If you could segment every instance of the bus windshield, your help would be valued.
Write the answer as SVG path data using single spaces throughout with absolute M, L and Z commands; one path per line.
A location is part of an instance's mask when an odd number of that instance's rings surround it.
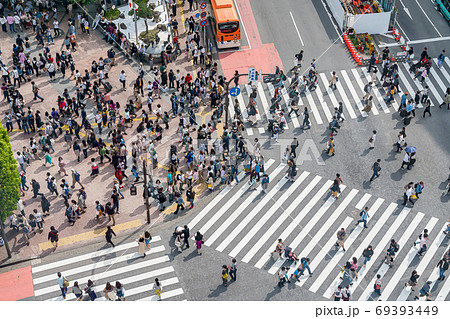
M 233 21 L 231 22 L 227 22 L 219 23 L 218 26 L 220 32 L 225 33 L 232 33 L 237 31 L 239 27 L 239 22 L 237 21 Z

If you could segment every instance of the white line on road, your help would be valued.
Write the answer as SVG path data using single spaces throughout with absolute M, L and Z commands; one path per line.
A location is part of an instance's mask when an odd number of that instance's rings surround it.
M 403 8 L 403 9 L 408 16 L 409 16 L 412 21 L 413 19 L 408 8 L 405 6 L 402 0 L 399 0 Z
M 304 43 L 301 36 L 296 23 L 293 16 L 292 12 L 290 12 L 291 17 L 295 28 L 302 44 L 303 47 L 304 45 Z
M 321 2 L 334 28 L 336 32 L 341 43 L 345 43 L 344 42 L 342 38 L 341 34 L 338 28 L 335 24 L 332 16 L 328 10 L 323 0 L 319 1 Z
M 432 22 L 431 20 L 425 12 L 424 10 L 418 1 L 416 0 L 417 5 L 418 5 L 427 19 L 439 35 L 441 38 L 442 36 L 441 34 L 436 27 Z
M 249 37 L 248 37 L 243 20 L 240 13 L 239 8 L 236 2 L 235 5 L 237 12 L 239 16 L 239 19 L 244 31 L 245 35 L 246 36 L 250 51 L 252 49 Z

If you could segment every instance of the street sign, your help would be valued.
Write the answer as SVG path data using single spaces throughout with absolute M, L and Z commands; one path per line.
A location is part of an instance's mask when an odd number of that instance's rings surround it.
M 200 6 L 200 7 L 203 11 L 206 7 L 207 5 L 204 1 Z
M 258 80 L 258 81 L 262 81 L 262 69 L 259 69 Z
M 248 80 L 251 81 L 255 81 L 257 77 L 256 68 L 252 67 L 248 68 Z
M 196 13 L 195 17 L 197 18 L 195 19 L 199 19 L 200 17 L 200 13 Z
M 204 19 L 206 18 L 207 12 L 205 11 L 204 10 L 201 14 L 201 18 Z
M 239 87 L 232 87 L 234 88 L 230 89 L 230 96 L 236 97 L 237 96 L 240 94 L 240 90 Z
M 204 27 L 205 26 L 207 25 L 207 20 L 201 20 L 200 25 Z

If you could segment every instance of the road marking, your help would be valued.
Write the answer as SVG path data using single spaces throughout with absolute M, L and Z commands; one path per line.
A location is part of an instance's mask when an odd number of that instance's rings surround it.
M 399 247 L 399 251 L 395 254 L 399 255 L 402 250 L 406 245 L 408 240 L 425 215 L 419 212 L 415 216 L 413 220 L 409 223 L 408 227 L 398 242 Z M 359 301 L 368 301 L 371 297 L 373 290 L 373 286 L 370 284 L 375 282 L 377 277 L 376 275 L 367 283 L 369 283 L 359 299 Z M 383 263 L 381 267 L 375 273 L 381 275 L 382 279 L 384 276 L 390 268 L 386 263 Z
M 227 237 L 220 244 L 216 249 L 217 251 L 222 252 L 229 244 L 243 229 L 258 213 L 273 197 L 275 194 L 279 193 L 288 180 L 288 179 L 282 177 L 274 188 L 258 202 L 257 206 L 248 213 L 246 212 L 245 218 L 236 226 L 233 229 Z M 239 215 L 244 212 L 246 206 L 252 202 L 259 194 L 263 187 L 258 186 L 257 190 L 248 197 L 252 199 L 241 208 L 241 206 L 236 210 L 237 214 L 235 215 Z M 227 220 L 224 225 L 230 226 L 235 219 L 234 217 L 233 219 Z M 285 167 L 281 167 L 282 170 Z M 273 180 L 270 177 L 269 180 Z
M 341 70 L 342 77 L 343 77 L 349 89 L 355 103 L 358 109 L 363 117 L 367 117 L 368 115 L 367 113 L 362 111 L 363 107 L 360 99 L 354 88 L 350 79 L 345 70 Z
M 267 241 L 270 237 L 282 224 L 288 217 L 291 217 L 291 214 L 299 204 L 303 201 L 303 197 L 298 196 L 295 199 L 287 209 L 283 211 L 277 220 L 273 223 L 269 229 L 265 231 L 259 239 L 256 244 L 253 245 L 247 253 L 242 259 L 243 262 L 249 262 L 251 259 Z M 308 207 L 308 209 L 312 209 L 317 202 L 322 198 L 332 185 L 332 181 L 328 180 L 322 187 L 306 205 L 305 207 Z M 270 247 L 268 251 L 263 256 L 267 256 L 274 247 Z
M 338 108 L 339 106 L 339 104 L 334 94 L 334 92 L 328 85 L 328 81 L 325 74 L 324 73 L 320 73 L 320 76 L 324 85 L 327 89 L 326 90 L 329 97 L 332 103 L 332 108 L 334 113 L 334 108 Z M 342 116 L 345 120 L 345 117 L 343 113 Z M 328 122 L 331 122 L 331 118 L 330 118 Z
M 34 267 L 32 267 L 32 273 L 35 274 L 42 271 L 46 271 L 54 268 L 58 268 L 69 264 L 91 259 L 97 258 L 103 256 L 120 252 L 118 251 L 126 250 L 130 248 L 137 247 L 136 242 L 131 242 L 106 249 L 102 249 L 94 252 L 73 257 L 67 259 L 63 259 L 55 262 Z M 153 236 L 151 243 L 157 242 L 161 240 L 161 236 Z
M 313 114 L 317 124 L 323 124 L 323 122 L 321 118 L 318 110 L 313 98 L 312 99 L 312 94 L 310 90 L 308 89 L 309 90 L 305 91 L 305 95 L 308 101 L 311 110 L 310 114 L 311 112 Z
M 272 115 L 270 112 L 270 108 L 266 98 L 264 90 L 262 86 L 261 82 L 258 82 L 257 88 L 262 104 L 264 111 L 266 115 L 267 120 L 269 120 L 273 119 Z
M 413 89 L 404 73 L 400 67 L 398 69 L 399 72 L 398 72 L 401 82 L 400 84 L 403 84 L 406 88 L 406 89 L 409 94 L 409 99 L 414 98 L 416 91 Z M 421 108 L 423 107 L 421 103 L 420 103 L 415 107 Z M 404 62 L 403 64 L 406 68 L 407 65 L 407 70 L 409 70 L 409 66 L 406 62 L 406 66 Z
M 404 4 L 402 0 L 400 0 L 401 6 L 402 4 L 403 9 L 408 16 L 409 16 L 412 21 L 413 19 L 409 10 Z
M 194 190 L 196 194 L 196 196 L 198 196 L 204 192 L 207 188 L 207 184 L 202 182 L 203 183 L 197 184 L 199 185 L 194 186 Z M 178 203 L 174 202 L 163 211 L 162 213 L 167 216 L 173 214 L 176 210 L 177 204 Z M 186 204 L 187 201 L 187 196 L 183 196 L 183 200 L 184 200 Z
M 223 198 L 230 192 L 232 188 L 236 185 L 235 180 L 233 180 L 230 186 L 227 185 L 221 192 L 210 200 L 207 206 L 202 209 L 200 213 L 197 214 L 194 218 L 188 225 L 189 228 L 192 229 L 199 223 L 201 219 L 207 215 L 220 201 Z M 242 172 L 238 175 L 238 180 L 242 179 L 245 175 L 245 174 L 246 173 Z M 272 159 L 268 161 L 270 162 L 271 161 L 275 162 Z
M 338 31 L 338 27 L 335 24 L 332 16 L 329 12 L 323 0 L 320 1 L 324 8 L 336 32 L 338 36 L 338 39 L 342 42 L 340 43 L 344 43 L 344 42 L 341 35 L 339 29 Z M 339 28 L 340 30 L 340 27 Z
M 287 190 L 283 192 L 282 196 L 274 202 L 274 203 L 270 208 L 263 216 L 259 218 L 255 225 L 246 234 L 233 249 L 229 254 L 230 256 L 235 257 L 244 247 L 261 229 L 264 224 L 281 208 L 282 212 L 284 209 L 280 206 L 286 202 L 293 192 L 297 190 L 301 183 L 302 183 L 310 173 L 305 171 L 295 180 L 294 184 L 290 186 Z M 317 184 L 321 180 L 321 176 L 316 176 L 303 190 L 299 197 L 303 199 Z M 242 223 L 237 226 L 242 229 L 247 225 L 241 227 Z
M 444 67 L 441 67 L 439 70 L 441 71 L 448 83 L 449 82 L 450 84 L 450 76 L 449 74 Z M 433 59 L 437 66 L 438 60 L 437 62 L 437 58 L 435 58 Z M 445 89 L 444 92 L 446 91 Z
M 143 282 L 145 286 L 141 286 L 133 289 L 126 290 L 126 297 L 135 294 L 149 290 L 152 290 L 151 286 L 145 281 L 151 278 L 163 275 L 168 273 L 175 272 L 174 268 L 171 266 L 163 268 L 152 271 L 142 273 L 138 275 L 132 276 L 125 278 L 121 278 L 120 281 L 122 285 L 128 285 L 137 282 Z M 167 285 L 173 284 L 179 282 L 177 277 L 175 277 L 170 279 L 162 281 L 163 287 Z M 76 296 L 72 293 L 67 293 L 66 301 L 76 299 Z M 94 291 L 98 293 L 103 293 L 103 286 L 94 286 Z M 61 300 L 62 295 L 54 298 L 49 299 L 46 301 L 52 301 Z M 100 297 L 95 300 L 105 300 L 104 297 Z
M 389 245 L 392 238 L 396 233 L 397 230 L 400 226 L 407 216 L 410 210 L 409 208 L 404 208 L 397 217 L 386 232 L 383 235 L 383 236 L 377 244 L 375 248 L 373 253 L 372 260 L 376 260 L 380 256 L 383 251 L 386 251 L 386 247 Z M 356 288 L 361 283 L 363 279 L 369 272 L 369 269 L 376 263 L 372 262 L 374 263 L 369 263 L 359 272 L 357 281 L 353 281 L 353 285 L 350 288 L 352 295 Z M 385 265 L 389 268 L 387 264 L 383 263 L 383 267 Z M 397 204 L 393 204 L 395 209 L 396 205 Z M 398 250 L 397 255 L 401 252 Z M 361 248 L 365 249 L 364 247 Z
M 107 228 L 96 229 L 95 230 L 79 234 L 67 237 L 60 238 L 58 242 L 58 247 L 75 243 L 102 236 L 105 234 Z M 112 225 L 112 229 L 116 232 L 124 230 L 130 229 L 141 226 L 143 222 L 139 219 L 135 220 L 113 226 Z M 53 244 L 50 242 L 39 243 L 39 249 L 42 251 L 53 248 Z
M 178 289 L 167 291 L 162 293 L 161 295 L 161 299 L 166 299 L 180 295 L 184 293 L 182 288 L 178 288 Z M 159 300 L 157 296 L 155 295 L 153 295 L 153 296 L 140 299 L 137 301 L 155 301 Z
M 271 98 L 271 102 L 275 94 L 275 90 L 274 86 L 270 83 L 267 83 L 267 86 L 269 90 L 269 95 Z M 286 125 L 285 130 L 288 130 L 289 129 L 288 124 L 286 121 Z M 279 103 L 280 107 L 281 109 L 281 106 Z M 281 96 L 280 97 L 281 99 Z
M 94 271 L 99 268 L 103 267 L 107 267 L 119 262 L 132 260 L 138 258 L 143 257 L 136 252 L 134 252 L 129 254 L 120 256 L 116 258 L 112 258 L 85 265 L 64 271 L 64 276 L 68 277 L 77 274 L 87 271 Z M 40 277 L 33 280 L 34 285 L 40 284 L 45 282 L 55 280 L 55 275 L 53 272 L 52 274 Z M 152 254 L 166 250 L 163 245 L 152 248 L 147 254 Z
M 386 102 L 383 97 L 379 96 L 384 100 L 382 101 L 384 102 L 380 103 L 384 112 L 386 113 L 390 113 L 389 108 Z M 382 86 L 381 75 L 380 73 L 382 72 L 377 72 L 377 78 L 380 84 L 380 88 L 384 93 L 385 94 L 387 93 L 387 89 L 386 91 Z M 394 110 L 398 110 L 399 108 L 399 106 L 395 100 L 395 94 L 394 96 L 394 100 L 393 100 L 389 103 L 393 106 Z
M 317 275 L 316 279 L 309 289 L 310 291 L 315 292 L 320 288 L 323 283 L 335 269 L 341 259 L 345 254 L 345 253 L 340 245 L 336 253 L 319 275 Z M 360 224 L 355 227 L 344 243 L 345 246 L 350 247 L 355 240 L 364 229 L 364 227 Z M 367 220 L 369 223 L 383 202 L 383 199 L 378 198 L 376 202 L 372 206 L 369 211 L 371 218 Z M 333 289 L 337 286 L 336 282 L 339 281 L 341 275 L 339 271 L 339 273 L 333 282 L 325 292 L 323 296 L 327 298 L 327 292 Z M 355 252 L 353 255 L 358 256 L 360 255 Z M 372 231 L 374 234 L 374 227 Z M 370 236 L 370 232 L 368 236 Z M 375 236 L 375 234 L 372 235 Z
M 354 76 L 363 95 L 364 93 L 365 95 L 364 88 L 365 84 L 364 83 L 361 79 L 361 77 L 357 70 L 356 69 L 352 69 L 353 76 Z M 379 115 L 378 108 L 374 105 L 373 105 L 371 110 L 374 115 Z M 363 71 L 363 77 L 369 82 L 371 81 L 370 77 Z
M 251 45 L 250 40 L 248 37 L 243 20 L 240 13 L 239 8 L 236 2 L 237 1 L 233 1 L 235 2 L 235 7 L 237 12 L 239 16 L 239 19 L 244 31 L 245 35 L 246 36 L 249 48 L 250 51 L 252 49 Z M 198 2 L 197 3 L 198 5 Z M 184 22 L 184 19 L 183 20 Z M 184 23 L 183 24 L 184 26 Z
M 393 291 L 398 285 L 398 282 L 401 280 L 402 276 L 408 268 L 409 266 L 415 258 L 418 250 L 414 245 L 409 251 L 406 257 L 402 261 L 402 262 L 397 265 L 397 269 L 393 276 L 388 282 L 382 293 L 383 300 L 390 300 L 389 298 Z M 431 234 L 431 232 L 438 221 L 437 218 L 432 217 L 428 222 L 424 229 L 428 229 Z M 419 271 L 418 274 L 422 275 Z
M 333 218 L 337 219 L 338 216 L 343 210 L 351 201 L 358 191 L 353 189 L 348 196 L 344 199 L 335 211 L 335 212 L 329 220 L 332 220 Z M 307 234 L 304 227 L 301 232 L 297 236 L 289 245 L 292 249 L 294 251 Z M 299 214 L 299 221 L 291 224 L 289 226 L 293 225 L 291 229 L 287 228 L 286 231 L 289 230 L 288 234 L 296 227 L 298 227 L 300 221 L 306 216 L 307 212 L 309 212 L 310 208 L 306 207 L 302 210 L 306 210 L 306 213 L 302 211 Z M 319 215 L 324 213 L 331 205 L 336 200 L 330 196 L 317 213 L 315 213 Z M 278 258 L 278 260 L 273 264 L 269 270 L 269 274 L 275 274 L 284 262 L 284 259 Z M 285 238 L 288 236 L 280 236 L 280 238 Z M 341 186 L 341 191 L 343 191 L 342 184 Z M 310 241 L 310 245 L 314 242 Z
M 223 205 L 217 212 L 215 212 L 213 216 L 203 225 L 199 231 L 204 234 L 209 230 L 212 225 L 222 216 L 226 213 L 229 208 L 227 205 Z M 248 183 L 245 183 L 243 187 L 236 193 L 234 194 L 232 198 L 227 201 L 229 202 L 235 202 L 245 194 L 250 186 Z M 276 161 L 272 160 L 270 160 L 265 164 L 266 170 L 270 168 L 270 166 Z M 221 196 L 218 202 L 217 200 L 217 204 L 222 198 Z M 244 177 L 242 175 L 241 179 Z
M 152 266 L 161 263 L 165 262 L 169 262 L 170 260 L 169 256 L 165 255 L 165 256 L 153 259 L 143 261 L 143 262 L 133 264 L 123 267 L 121 267 L 96 274 L 93 275 L 91 274 L 82 278 L 76 278 L 79 284 L 85 283 L 89 280 L 95 281 L 100 280 L 104 278 L 114 277 L 122 274 L 128 272 L 143 268 Z M 61 291 L 59 285 L 55 283 L 54 285 L 37 290 L 35 290 L 35 296 L 38 296 L 46 294 L 57 291 Z M 70 281 L 72 279 L 66 278 Z
M 354 119 L 357 117 L 353 109 L 349 100 L 348 99 L 346 94 L 340 81 L 338 81 L 336 85 L 344 105 L 348 112 L 351 118 Z
M 293 16 L 292 12 L 290 12 L 290 13 L 293 23 L 298 35 L 301 42 L 302 46 L 304 46 L 304 43 L 301 36 L 296 23 Z
M 260 184 L 257 189 L 250 194 L 243 203 L 241 203 L 237 209 L 233 211 L 233 213 L 229 215 L 227 220 L 221 224 L 217 230 L 206 240 L 205 245 L 210 246 L 214 243 L 217 238 L 227 229 L 238 216 L 244 212 L 246 207 L 259 195 L 262 189 Z M 269 181 L 273 181 L 276 176 L 284 169 L 286 165 L 280 164 L 269 176 Z M 233 197 L 234 200 L 230 200 L 229 202 L 235 202 L 237 198 Z
M 425 255 L 416 268 L 417 274 L 422 275 L 425 270 L 426 270 L 428 265 L 438 249 L 446 237 L 446 236 L 447 235 L 442 232 L 447 228 L 447 221 L 443 227 L 442 227 L 438 233 L 439 235 L 433 242 L 425 253 Z M 409 296 L 411 292 L 411 290 L 405 287 L 397 299 L 397 301 L 406 301 Z
M 365 207 L 364 206 L 368 201 L 370 199 L 372 195 L 367 193 L 366 193 L 356 205 L 355 208 L 359 210 L 361 210 Z
M 319 85 L 316 86 L 315 92 L 319 101 L 319 105 L 321 105 L 324 112 L 328 121 L 327 122 L 331 121 L 331 120 L 333 116 L 330 111 L 326 102 L 323 97 L 323 94 L 321 90 Z
M 438 33 L 441 38 L 442 36 L 441 34 L 431 20 L 425 12 L 424 10 L 418 1 L 416 0 L 417 5 L 418 5 L 427 19 L 433 27 L 437 33 Z

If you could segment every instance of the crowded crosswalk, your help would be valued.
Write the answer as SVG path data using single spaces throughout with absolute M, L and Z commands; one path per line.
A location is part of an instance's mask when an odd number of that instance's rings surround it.
M 298 118 L 293 112 L 290 117 L 285 113 L 287 129 L 291 128 L 296 129 L 301 127 L 303 107 L 308 105 L 311 115 L 311 126 L 326 125 L 332 120 L 335 108 L 339 102 L 343 102 L 343 118 L 348 119 L 356 119 L 360 117 L 376 116 L 396 112 L 399 108 L 401 95 L 407 91 L 412 98 L 417 91 L 422 91 L 427 85 L 430 92 L 429 96 L 433 105 L 437 106 L 442 103 L 444 94 L 450 84 L 450 61 L 447 57 L 441 69 L 437 64 L 437 59 L 433 59 L 433 68 L 423 85 L 419 80 L 414 80 L 414 76 L 409 72 L 410 62 L 397 62 L 401 91 L 395 95 L 394 100 L 388 105 L 385 100 L 386 94 L 385 90 L 380 84 L 373 89 L 374 105 L 370 115 L 363 111 L 364 105 L 362 99 L 364 95 L 364 86 L 371 81 L 371 76 L 367 71 L 367 67 L 336 71 L 338 78 L 336 90 L 332 90 L 329 85 L 331 72 L 319 73 L 317 86 L 313 91 L 306 90 L 300 97 L 298 104 L 300 108 Z M 251 84 L 240 85 L 241 93 L 236 97 L 229 96 L 230 104 L 230 115 L 233 119 L 235 113 L 234 106 L 236 98 L 239 103 L 239 108 L 243 117 L 244 121 L 248 120 L 247 106 L 253 89 L 257 91 L 256 104 L 257 111 L 256 119 L 261 125 L 253 127 L 246 123 L 246 135 L 251 136 L 257 134 L 262 134 L 266 131 L 268 120 L 274 119 L 270 111 L 271 102 L 275 91 L 274 85 L 270 83 L 254 82 Z M 279 104 L 286 112 L 290 110 L 289 103 L 291 99 L 288 93 L 289 88 L 292 83 L 292 79 L 288 78 L 281 92 L 281 100 Z M 376 77 L 381 84 L 381 75 L 379 71 Z M 419 109 L 424 105 L 418 104 Z
M 239 184 L 234 182 L 220 191 L 212 200 L 189 221 L 188 226 L 192 231 L 200 231 L 206 238 L 205 245 L 273 275 L 275 284 L 277 273 L 282 266 L 289 267 L 288 275 L 294 274 L 297 264 L 272 253 L 280 238 L 299 257 L 311 258 L 310 267 L 313 274 L 304 273 L 296 284 L 329 299 L 342 280 L 342 266 L 355 256 L 359 261 L 358 280 L 354 280 L 351 289 L 352 300 L 411 300 L 416 296 L 406 284 L 413 269 L 420 274 L 418 286 L 427 281 L 433 281 L 431 293 L 432 299 L 450 300 L 449 280 L 437 281 L 439 270 L 436 265 L 449 248 L 449 242 L 443 231 L 447 226 L 447 222 L 394 202 L 390 202 L 359 190 L 341 185 L 337 200 L 330 194 L 331 180 L 305 171 L 299 171 L 295 181 L 291 182 L 285 177 L 286 165 L 270 159 L 264 164 L 271 183 L 265 193 L 260 186 L 252 191 L 242 172 L 239 176 Z M 425 227 L 431 236 L 428 249 L 423 256 L 416 256 L 419 248 L 414 244 Z M 399 245 L 392 269 L 384 261 L 391 239 L 395 239 Z M 355 225 L 363 208 L 369 206 L 368 230 L 360 224 Z M 345 249 L 336 246 L 336 232 L 342 228 L 346 229 Z M 373 294 L 373 286 L 378 273 L 383 283 L 381 296 Z M 370 261 L 363 267 L 363 252 L 369 245 L 373 245 L 373 255 Z
M 133 241 L 128 243 L 120 244 L 113 248 L 103 249 L 57 261 L 33 266 L 32 271 L 35 300 L 46 300 L 50 301 L 63 300 L 59 286 L 56 281 L 58 271 L 69 281 L 68 293 L 65 300 L 74 300 L 78 298 L 71 292 L 73 284 L 77 281 L 80 288 L 84 288 L 88 280 L 92 280 L 95 285 L 93 289 L 97 296 L 96 302 L 105 300 L 103 290 L 109 281 L 113 286 L 117 280 L 125 287 L 125 300 L 137 300 L 154 301 L 158 300 L 153 288 L 154 279 L 158 278 L 164 288 L 161 295 L 161 300 L 184 300 L 184 292 L 171 264 L 167 249 L 159 236 L 153 236 L 151 247 L 144 259 L 137 251 L 137 242 Z

